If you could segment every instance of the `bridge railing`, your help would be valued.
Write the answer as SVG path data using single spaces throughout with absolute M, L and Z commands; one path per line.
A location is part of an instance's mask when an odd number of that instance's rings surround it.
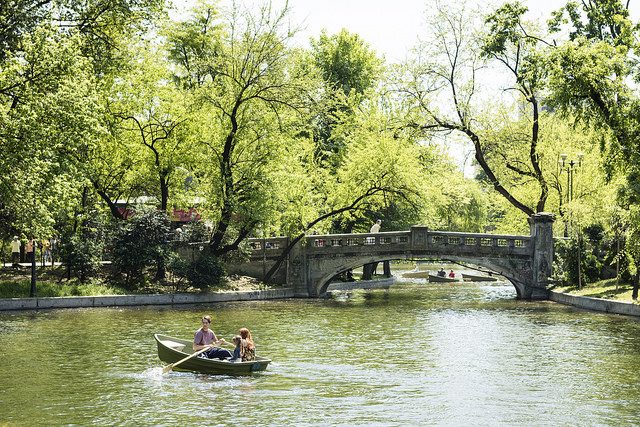
M 400 232 L 386 232 L 378 233 L 344 234 L 320 235 L 306 236 L 307 251 L 315 251 L 326 252 L 325 248 L 352 247 L 361 247 L 388 246 L 405 246 L 410 247 L 410 232 L 406 231 Z
M 289 238 L 284 236 L 277 236 L 279 237 L 257 238 L 252 238 L 246 239 L 251 252 L 250 255 L 251 259 L 270 258 L 279 257 L 282 253 L 289 243 Z
M 531 252 L 531 236 L 484 234 L 476 233 L 446 232 L 429 230 L 423 227 L 412 227 L 412 251 L 425 251 L 440 252 L 454 255 L 458 253 L 465 255 L 475 254 L 482 255 L 529 255 Z
M 450 255 L 529 255 L 531 251 L 531 238 L 527 236 L 487 234 L 435 231 L 417 226 L 408 231 L 319 235 L 311 235 L 304 238 L 307 253 L 319 253 L 368 252 L 390 252 L 409 251 L 416 254 L 427 253 Z M 252 238 L 248 240 L 252 258 L 265 257 L 272 258 L 280 255 L 289 242 L 288 237 L 271 237 L 269 238 Z

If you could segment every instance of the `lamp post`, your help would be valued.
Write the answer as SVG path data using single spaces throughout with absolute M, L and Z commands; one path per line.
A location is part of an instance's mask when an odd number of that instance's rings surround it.
M 563 153 L 564 154 L 560 154 L 559 165 L 560 173 L 567 171 L 567 203 L 570 203 L 573 199 L 573 194 L 574 172 L 577 169 L 582 166 L 582 161 L 584 157 L 584 153 L 578 153 L 577 160 L 567 160 L 568 155 Z M 578 272 L 578 289 L 581 289 L 582 285 L 581 270 L 581 234 L 578 228 L 578 262 L 577 266 Z M 569 220 L 563 215 L 565 224 L 564 237 L 568 237 L 569 233 Z
M 37 245 L 36 241 L 33 237 L 31 240 L 32 244 L 31 268 L 31 278 L 30 297 L 37 297 L 36 270 L 36 251 Z
M 567 174 L 567 203 L 571 202 L 573 198 L 573 191 L 574 171 L 580 167 L 581 167 L 584 154 L 580 152 L 577 156 L 577 160 L 567 160 L 568 155 L 563 153 L 564 154 L 560 154 L 559 162 L 558 160 L 560 173 L 566 170 Z M 568 237 L 569 228 L 567 219 L 563 214 L 565 224 L 564 237 Z

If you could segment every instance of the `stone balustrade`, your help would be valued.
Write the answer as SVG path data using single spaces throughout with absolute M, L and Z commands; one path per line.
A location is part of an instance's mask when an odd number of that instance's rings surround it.
M 444 253 L 452 255 L 452 251 L 457 254 L 518 255 L 531 255 L 530 236 L 504 235 L 437 231 L 429 230 L 423 227 L 413 227 L 410 231 L 316 235 L 307 236 L 304 240 L 305 250 L 308 255 L 319 254 L 354 252 L 400 251 Z M 264 255 L 270 258 L 279 256 L 290 240 L 285 237 L 272 237 L 263 239 L 253 238 L 247 240 L 252 251 L 251 258 L 259 258 Z

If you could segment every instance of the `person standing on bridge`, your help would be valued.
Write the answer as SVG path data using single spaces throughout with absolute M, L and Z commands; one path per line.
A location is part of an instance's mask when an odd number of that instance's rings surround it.
M 370 229 L 370 233 L 378 233 L 380 230 L 382 221 L 381 219 L 377 219 L 375 223 L 372 225 Z M 368 264 L 367 266 L 369 270 L 368 278 L 372 277 L 371 276 L 376 274 L 377 267 L 378 263 L 374 262 L 375 263 Z M 373 237 L 369 237 L 369 244 L 375 244 L 375 238 Z

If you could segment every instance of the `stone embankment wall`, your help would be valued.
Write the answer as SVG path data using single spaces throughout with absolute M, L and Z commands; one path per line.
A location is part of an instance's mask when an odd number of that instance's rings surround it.
M 572 295 L 550 291 L 549 294 L 549 299 L 555 302 L 590 310 L 640 317 L 640 305 L 623 302 L 604 299 Z
M 17 298 L 7 299 L 0 299 L 0 311 L 13 310 L 28 310 L 47 309 L 93 307 L 139 306 L 146 305 L 167 305 L 211 303 L 234 301 L 264 300 L 290 298 L 294 296 L 294 290 L 289 288 L 281 289 L 227 292 L 221 292 L 205 294 L 172 294 L 134 295 L 102 296 L 72 297 Z

